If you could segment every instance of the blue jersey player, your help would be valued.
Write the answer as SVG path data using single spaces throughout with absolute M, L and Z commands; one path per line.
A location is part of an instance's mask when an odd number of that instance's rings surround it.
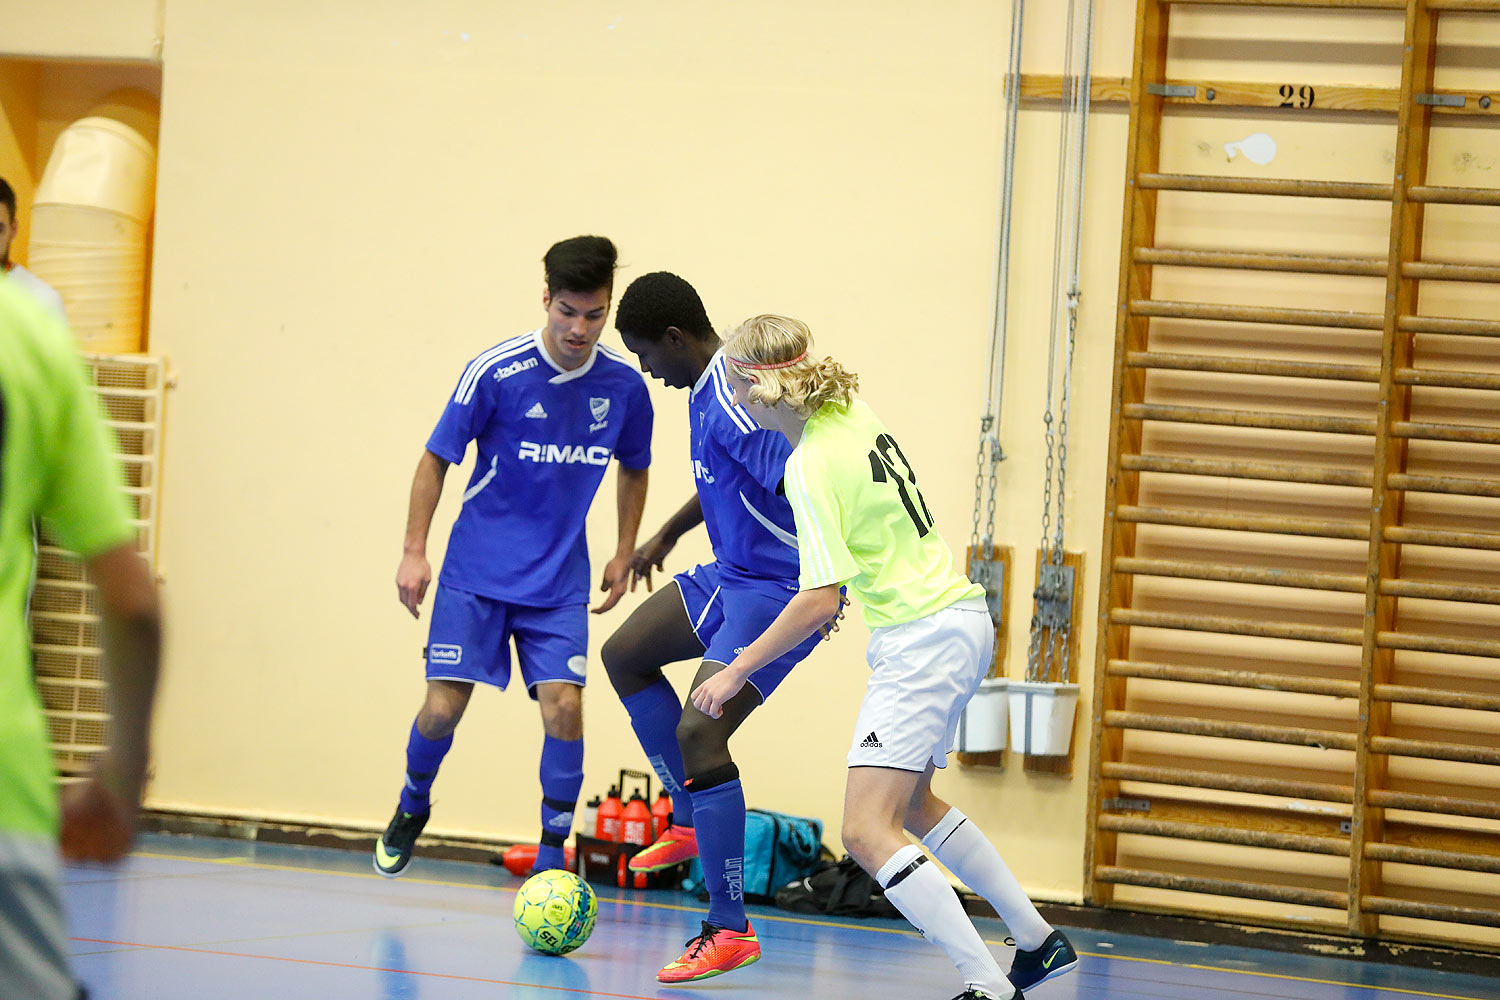
M 751 676 L 746 686 L 714 720 L 681 701 L 660 667 L 673 662 L 701 657 L 694 687 L 726 666 L 778 616 L 798 589 L 799 562 L 792 510 L 779 489 L 790 447 L 784 436 L 762 430 L 732 398 L 717 338 L 695 289 L 675 274 L 656 272 L 633 281 L 620 300 L 616 325 L 626 346 L 637 356 L 643 371 L 672 387 L 691 389 L 688 411 L 696 495 L 634 555 L 631 570 L 650 586 L 650 575 L 687 529 L 705 522 L 716 562 L 694 567 L 651 596 L 603 646 L 603 663 L 650 761 L 674 800 L 672 824 L 657 842 L 634 856 L 629 867 L 639 872 L 660 870 L 696 856 L 701 857 L 710 895 L 710 913 L 684 955 L 661 970 L 657 979 L 672 984 L 702 979 L 756 962 L 761 951 L 744 909 L 742 880 L 746 802 L 728 746 L 729 737 L 820 639 L 816 634 Z
M 416 617 L 432 575 L 424 549 L 448 465 L 461 462 L 472 440 L 478 457 L 452 531 L 433 605 L 426 653 L 426 696 L 409 734 L 405 780 L 394 817 L 374 848 L 374 867 L 387 877 L 400 874 L 410 861 L 414 844 L 430 815 L 430 790 L 476 682 L 504 689 L 510 680 L 512 639 L 527 692 L 539 703 L 545 735 L 541 756 L 541 835 L 535 870 L 564 867 L 564 848 L 582 779 L 581 686 L 585 683 L 589 565 L 584 528 L 586 514 L 611 458 L 618 460 L 618 549 L 604 570 L 601 590 L 609 592 L 595 613 L 613 608 L 626 588 L 647 485 L 653 415 L 644 378 L 621 354 L 598 343 L 610 304 L 616 257 L 614 244 L 600 236 L 582 236 L 557 243 L 544 256 L 546 327 L 501 342 L 467 364 L 428 443 L 413 481 L 403 557 L 396 577 L 400 601 Z

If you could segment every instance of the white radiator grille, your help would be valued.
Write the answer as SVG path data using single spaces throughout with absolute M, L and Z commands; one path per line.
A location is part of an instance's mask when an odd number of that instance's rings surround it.
M 95 593 L 78 558 L 43 537 L 40 541 L 35 592 L 31 604 L 32 635 L 37 679 L 47 718 L 51 743 L 58 772 L 65 777 L 82 773 L 105 747 L 107 724 L 105 685 L 100 674 L 100 621 Z M 164 384 L 164 360 L 141 355 L 125 356 L 84 354 L 86 371 L 99 396 L 106 419 L 117 440 L 124 488 L 130 500 L 139 548 L 155 570 L 155 560 Z

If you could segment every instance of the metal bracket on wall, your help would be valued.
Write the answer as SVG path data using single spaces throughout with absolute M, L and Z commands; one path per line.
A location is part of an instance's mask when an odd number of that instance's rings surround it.
M 977 559 L 970 563 L 971 572 L 977 569 L 983 572 L 981 579 L 985 580 L 986 592 L 985 598 L 994 627 L 1000 629 L 1004 622 L 1005 575 L 1007 571 L 1006 561 L 999 559 Z
M 1069 627 L 1072 620 L 1072 602 L 1074 583 L 1074 566 L 1045 564 L 1040 568 L 1040 577 L 1034 596 L 1037 602 L 1037 614 L 1040 627 L 1057 630 Z
M 1103 812 L 1150 812 L 1150 801 L 1146 799 L 1117 797 L 1104 799 L 1102 803 Z
M 1190 85 L 1179 85 L 1155 83 L 1149 83 L 1146 88 L 1149 93 L 1156 96 L 1191 98 L 1196 97 L 1196 86 Z

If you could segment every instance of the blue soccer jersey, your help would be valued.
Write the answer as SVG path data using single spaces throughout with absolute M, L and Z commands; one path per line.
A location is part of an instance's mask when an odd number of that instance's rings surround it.
M 520 605 L 552 607 L 589 600 L 590 572 L 584 527 L 586 515 L 612 456 L 628 467 L 639 469 L 649 466 L 653 413 L 643 376 L 617 352 L 600 344 L 580 368 L 565 372 L 553 362 L 543 346 L 540 330 L 501 343 L 470 362 L 426 446 L 430 452 L 451 463 L 461 463 L 470 440 L 476 443 L 477 461 L 452 532 L 439 579 L 447 586 Z
M 799 570 L 795 524 L 788 500 L 777 492 L 791 447 L 782 433 L 760 429 L 742 406 L 735 405 L 725 371 L 723 355 L 716 354 L 692 391 L 690 399 L 691 447 L 695 484 L 720 574 L 726 583 L 769 580 L 795 592 Z

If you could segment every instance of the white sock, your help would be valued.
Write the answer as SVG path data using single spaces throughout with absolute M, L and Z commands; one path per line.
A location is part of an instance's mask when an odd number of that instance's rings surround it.
M 934 865 L 928 864 L 919 846 L 908 845 L 895 853 L 877 872 L 876 879 L 885 891 L 886 898 L 928 939 L 943 948 L 969 988 L 979 989 L 999 1000 L 1007 1000 L 1014 996 L 1014 990 L 972 924 L 947 880 Z M 920 861 L 916 868 L 892 885 L 892 880 L 909 866 Z
M 974 823 L 956 808 L 952 808 L 921 842 L 945 866 L 966 885 L 991 903 L 1016 941 L 1017 949 L 1031 951 L 1041 947 L 1053 929 L 1040 915 L 998 852 Z

